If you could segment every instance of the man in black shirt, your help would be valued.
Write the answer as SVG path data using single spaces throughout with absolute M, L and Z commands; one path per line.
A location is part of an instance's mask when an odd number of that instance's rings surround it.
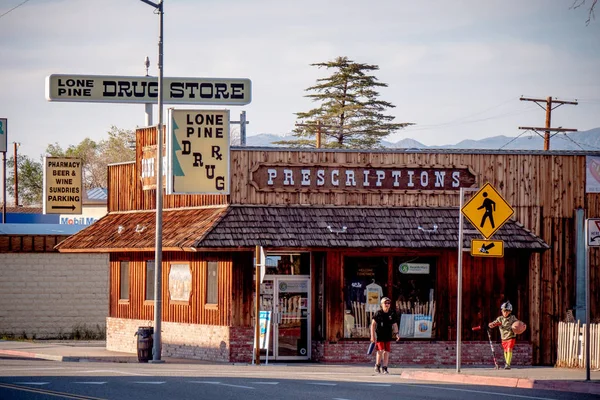
M 394 334 L 396 334 L 396 341 L 400 340 L 398 325 L 398 319 L 397 315 L 391 308 L 391 300 L 387 297 L 381 298 L 381 309 L 374 314 L 370 328 L 371 337 L 370 341 L 375 343 L 376 352 L 376 359 L 375 372 L 379 373 L 388 374 L 388 368 L 389 354 L 391 350 L 391 342 Z

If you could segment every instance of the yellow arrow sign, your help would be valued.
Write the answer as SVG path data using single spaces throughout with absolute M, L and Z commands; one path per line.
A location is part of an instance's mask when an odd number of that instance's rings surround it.
M 463 214 L 480 233 L 487 239 L 489 239 L 514 213 L 514 210 L 490 183 L 486 183 L 463 207 L 461 210 Z
M 483 240 L 473 239 L 471 242 L 471 256 L 488 257 L 503 257 L 504 251 L 503 241 L 499 240 Z

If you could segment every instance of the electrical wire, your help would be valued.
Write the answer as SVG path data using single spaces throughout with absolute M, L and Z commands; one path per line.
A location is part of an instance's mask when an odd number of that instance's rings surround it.
M 30 0 L 24 0 L 24 1 L 0 15 L 0 19 L 1 18 L 8 14 L 14 10 L 28 2 Z
M 530 131 L 528 130 L 526 130 L 522 132 L 522 133 L 515 137 L 511 140 L 499 148 L 498 150 L 500 150 L 507 146 L 511 143 L 518 139 L 519 138 L 526 133 Z

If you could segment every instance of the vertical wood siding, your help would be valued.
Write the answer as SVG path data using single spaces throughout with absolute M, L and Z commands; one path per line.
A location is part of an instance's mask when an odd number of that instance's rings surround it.
M 234 275 L 231 255 L 217 253 L 206 255 L 198 255 L 191 253 L 178 253 L 168 252 L 163 254 L 162 273 L 162 321 L 173 322 L 230 326 L 233 318 L 232 310 L 245 311 L 244 299 L 239 296 L 233 298 L 232 289 L 240 285 L 239 281 L 235 286 L 232 280 Z M 154 318 L 154 301 L 145 301 L 145 271 L 146 261 L 154 259 L 154 253 L 112 253 L 110 261 L 110 300 L 109 305 L 111 317 L 147 320 L 150 324 Z M 189 262 L 192 279 L 192 286 L 189 300 L 187 304 L 181 301 L 171 301 L 169 296 L 168 279 L 171 262 Z M 206 305 L 206 270 L 208 261 L 218 261 L 218 287 L 219 299 L 217 305 Z M 129 261 L 130 268 L 129 279 L 129 300 L 125 301 L 119 299 L 120 277 L 119 270 L 121 261 Z M 237 315 L 238 320 L 247 323 L 247 317 L 243 315 Z
M 404 192 L 261 192 L 249 184 L 252 169 L 257 163 L 342 164 L 361 166 L 446 166 L 469 167 L 475 175 L 478 187 L 489 181 L 515 209 L 514 218 L 552 246 L 551 250 L 515 260 L 479 261 L 481 268 L 465 274 L 471 285 L 483 285 L 487 294 L 493 293 L 495 303 L 501 295 L 491 282 L 502 282 L 502 274 L 508 273 L 510 280 L 519 280 L 516 296 L 520 303 L 525 296 L 529 307 L 529 333 L 534 344 L 534 363 L 539 364 L 551 364 L 555 361 L 558 321 L 564 318 L 567 310 L 574 307 L 574 209 L 584 208 L 589 218 L 600 218 L 600 194 L 585 194 L 585 155 L 528 154 L 522 153 L 482 154 L 407 152 L 339 152 L 323 150 L 306 151 L 242 149 L 231 150 L 231 192 L 230 196 L 212 195 L 165 195 L 164 208 L 170 208 L 221 204 L 324 205 L 403 207 L 459 206 L 459 193 L 426 191 Z M 109 211 L 153 209 L 155 205 L 155 190 L 142 190 L 139 165 L 132 163 L 109 166 Z M 334 340 L 341 331 L 343 310 L 340 290 L 328 284 L 326 297 L 332 305 L 327 318 L 328 339 Z M 592 320 L 600 319 L 600 269 L 591 268 L 591 288 Z M 449 288 L 456 287 L 456 269 L 448 269 L 445 274 L 449 299 L 448 308 L 442 311 L 451 316 L 455 314 L 456 294 Z M 156 145 L 156 128 L 143 128 L 137 132 L 138 164 L 143 146 Z M 240 286 L 244 272 L 236 271 L 230 261 L 220 261 L 219 274 Z M 327 264 L 327 279 L 341 276 L 341 255 L 337 252 L 329 252 Z M 231 321 L 231 316 L 195 309 L 191 313 L 204 321 Z M 191 267 L 198 275 L 199 285 L 205 263 L 195 259 Z M 600 251 L 596 248 L 590 251 L 590 265 L 600 265 Z M 175 314 L 182 319 L 184 310 L 165 308 L 165 315 Z M 451 256 L 444 253 L 439 259 L 448 259 L 448 265 L 456 265 Z M 222 288 L 220 294 L 231 297 L 231 289 Z M 479 287 L 473 292 L 469 292 L 468 296 L 479 296 Z M 239 310 L 231 309 L 237 319 L 244 307 Z M 473 307 L 478 307 L 487 300 L 474 301 Z M 130 312 L 128 307 L 121 307 L 119 312 Z M 140 267 L 133 263 L 132 271 Z M 522 287 L 523 281 L 527 282 L 527 288 Z

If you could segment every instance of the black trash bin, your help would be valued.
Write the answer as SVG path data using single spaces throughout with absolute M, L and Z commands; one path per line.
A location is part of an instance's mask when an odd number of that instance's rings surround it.
M 135 335 L 138 337 L 137 343 L 137 347 L 138 361 L 141 363 L 146 363 L 152 358 L 153 340 L 153 335 L 154 331 L 153 327 L 139 327 Z

